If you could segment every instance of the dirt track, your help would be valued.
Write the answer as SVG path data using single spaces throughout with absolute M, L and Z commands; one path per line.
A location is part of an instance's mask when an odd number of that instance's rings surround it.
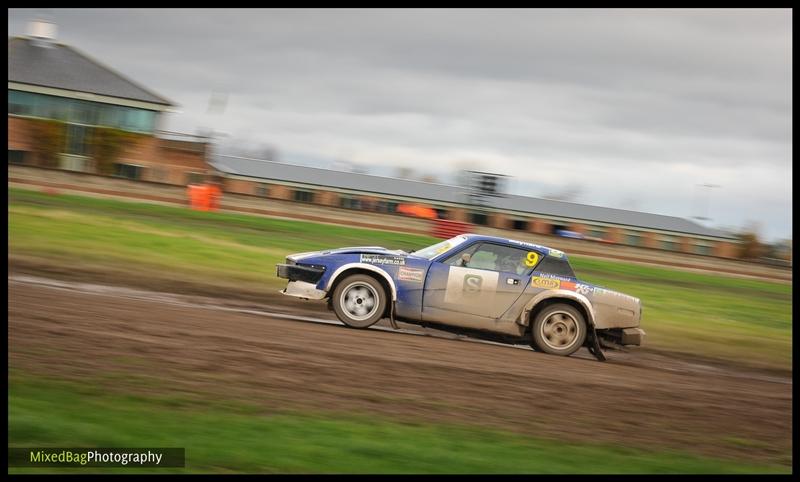
M 266 410 L 303 409 L 380 414 L 412 421 L 443 421 L 474 424 L 575 441 L 595 441 L 678 449 L 693 453 L 791 464 L 791 379 L 727 366 L 705 366 L 648 352 L 612 353 L 609 363 L 596 362 L 584 352 L 580 357 L 561 358 L 509 347 L 371 330 L 355 330 L 336 325 L 288 320 L 241 310 L 289 312 L 288 308 L 216 299 L 162 294 L 120 288 L 56 283 L 52 287 L 30 278 L 9 275 L 9 364 L 11 369 L 66 378 L 102 380 L 104 375 L 117 374 L 109 389 L 130 392 L 158 390 L 161 395 L 173 394 L 243 400 L 260 404 Z M 312 318 L 333 318 L 315 310 Z

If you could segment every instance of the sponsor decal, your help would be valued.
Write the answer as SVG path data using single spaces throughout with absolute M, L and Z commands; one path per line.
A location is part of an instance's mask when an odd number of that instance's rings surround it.
M 422 282 L 424 279 L 424 270 L 422 269 L 409 268 L 404 266 L 399 268 L 398 273 L 398 279 L 402 281 Z
M 373 254 L 361 254 L 360 261 L 364 263 L 377 264 L 400 265 L 405 265 L 405 258 L 398 256 L 392 256 Z
M 466 293 L 480 293 L 483 279 L 480 276 L 472 274 L 467 274 L 464 276 L 463 287 L 463 291 Z
M 448 250 L 452 247 L 450 243 L 448 242 L 449 243 L 445 243 L 443 246 L 436 250 L 436 255 L 443 253 Z
M 527 253 L 524 264 L 528 267 L 534 267 L 537 263 L 539 259 L 539 257 L 538 253 L 537 253 L 533 251 Z
M 562 289 L 571 290 L 583 295 L 588 295 L 593 293 L 594 289 L 592 286 L 582 283 L 578 283 L 570 281 L 561 281 L 560 285 Z
M 499 273 L 471 268 L 457 267 L 449 267 L 444 296 L 444 303 L 458 306 L 457 311 L 465 311 L 485 312 L 493 306 L 499 280 Z M 441 289 L 432 287 L 430 289 Z
M 638 302 L 638 299 L 634 297 L 621 293 L 615 291 L 597 287 L 594 287 L 594 294 L 598 296 L 611 296 L 615 297 L 622 298 L 636 302 Z
M 587 295 L 591 294 L 593 291 L 593 287 L 590 286 L 585 284 L 579 283 L 578 282 L 575 286 L 575 291 L 580 294 Z
M 539 288 L 548 289 L 557 289 L 560 287 L 562 282 L 559 280 L 551 278 L 537 277 L 532 277 L 532 285 Z
M 553 249 L 549 249 L 549 255 L 554 257 L 557 258 L 563 258 L 564 254 L 562 251 L 557 250 Z
M 570 281 L 574 278 L 567 277 L 565 276 L 548 273 L 541 273 L 537 276 L 543 277 L 561 280 L 562 281 Z
M 516 240 L 508 239 L 509 243 L 532 248 L 542 248 L 542 247 L 533 243 L 525 242 Z

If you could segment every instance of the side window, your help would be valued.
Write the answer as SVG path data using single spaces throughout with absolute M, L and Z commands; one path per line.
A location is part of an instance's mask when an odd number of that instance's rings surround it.
M 575 278 L 575 275 L 569 263 L 564 259 L 555 258 L 551 256 L 547 256 L 541 261 L 536 269 L 537 272 L 546 273 L 561 276 Z
M 447 265 L 513 273 L 519 275 L 529 272 L 541 259 L 541 255 L 535 252 L 517 248 L 490 243 L 477 243 L 451 256 L 442 262 Z

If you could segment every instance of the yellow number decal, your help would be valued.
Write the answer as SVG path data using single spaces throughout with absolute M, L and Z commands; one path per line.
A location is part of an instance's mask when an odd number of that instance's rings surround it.
M 535 252 L 528 252 L 527 257 L 526 255 L 525 265 L 528 267 L 533 267 L 537 264 L 539 257 L 537 253 Z

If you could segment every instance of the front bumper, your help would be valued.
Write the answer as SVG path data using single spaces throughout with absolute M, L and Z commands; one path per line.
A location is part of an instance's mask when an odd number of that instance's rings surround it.
M 324 267 L 298 265 L 294 264 L 276 264 L 277 273 L 277 277 L 287 279 L 291 281 L 303 281 L 301 282 L 316 284 L 321 278 L 325 271 Z
M 325 271 L 325 267 L 311 266 L 307 266 L 292 264 L 278 264 L 276 267 L 278 277 L 290 280 L 289 281 L 286 288 L 280 292 L 283 294 L 304 299 L 323 299 L 327 294 L 325 291 L 317 289 L 316 285 L 323 275 Z
M 325 298 L 327 294 L 325 291 L 317 289 L 315 284 L 299 281 L 290 281 L 285 289 L 280 291 L 285 295 L 305 299 L 319 300 Z

